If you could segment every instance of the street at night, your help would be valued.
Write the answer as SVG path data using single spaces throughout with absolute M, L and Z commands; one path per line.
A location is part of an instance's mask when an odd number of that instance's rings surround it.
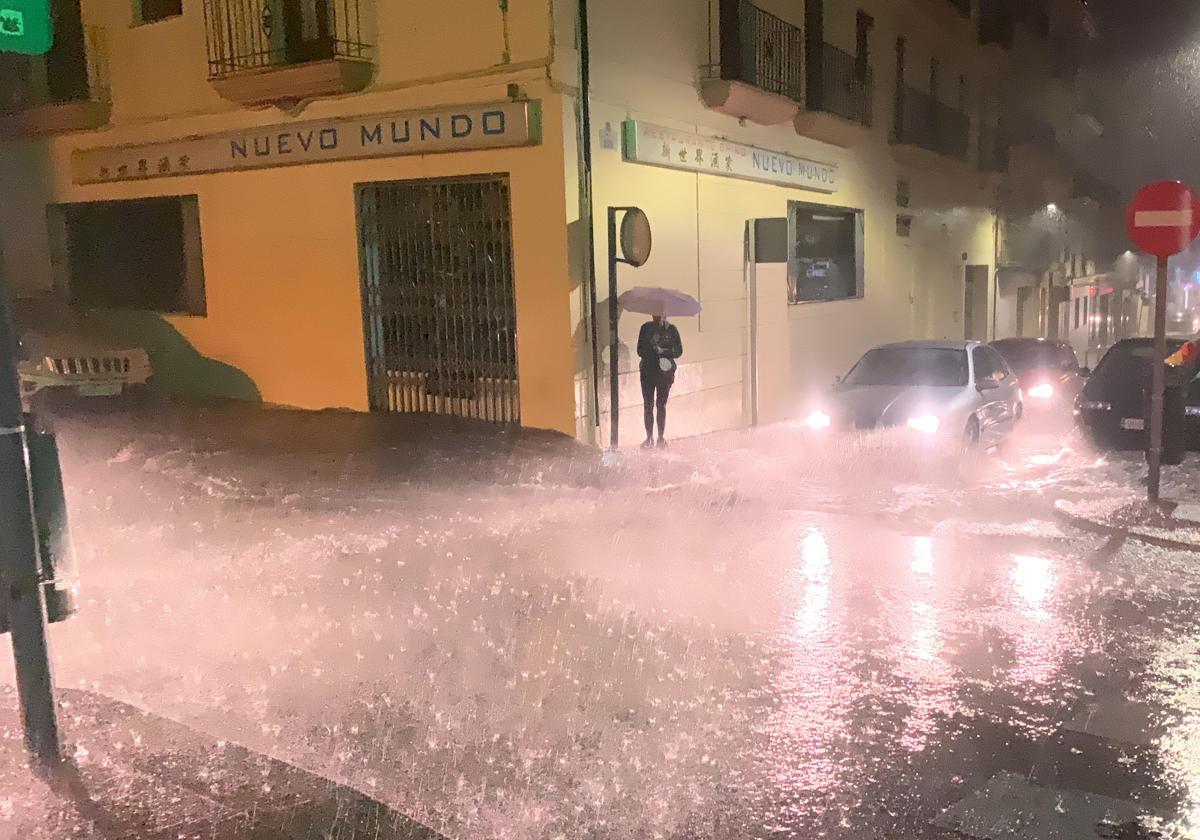
M 1200 155 L 1200 2 L 1176 0 L 0 0 L 0 840 L 1200 840 Z
M 453 838 L 690 837 L 984 838 L 1188 837 L 1200 796 L 1200 707 L 1195 684 L 1200 646 L 1200 555 L 1076 529 L 1061 514 L 1100 515 L 1142 495 L 1140 455 L 1100 456 L 1066 431 L 1023 430 L 998 457 L 928 458 L 903 433 L 824 445 L 791 425 L 710 436 L 604 468 L 595 452 L 551 437 L 349 415 L 156 406 L 153 411 L 72 409 L 59 421 L 81 581 L 79 615 L 51 630 L 58 682 L 68 696 L 110 698 L 348 785 Z M 19 732 L 12 728 L 0 812 L 20 837 L 90 836 L 77 812 L 18 784 Z M 64 735 L 81 768 L 120 772 L 133 738 L 100 738 L 82 700 L 66 701 Z M 1171 493 L 1194 492 L 1195 463 L 1166 474 Z M 194 808 L 215 820 L 219 805 L 201 800 Z M 156 431 L 132 431 L 156 417 Z

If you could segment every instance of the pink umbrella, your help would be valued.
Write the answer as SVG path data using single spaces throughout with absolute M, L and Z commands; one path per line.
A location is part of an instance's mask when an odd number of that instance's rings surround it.
M 679 291 L 656 287 L 636 287 L 618 296 L 618 302 L 621 309 L 630 312 L 667 317 L 683 317 L 699 315 L 702 306 L 694 297 Z

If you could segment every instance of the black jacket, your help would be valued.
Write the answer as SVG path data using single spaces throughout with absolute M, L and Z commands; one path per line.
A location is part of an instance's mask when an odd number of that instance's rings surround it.
M 683 347 L 679 332 L 675 325 L 665 321 L 659 324 L 649 320 L 641 328 L 638 341 L 637 351 L 641 361 L 640 366 L 643 371 L 662 371 L 658 360 L 665 358 L 671 361 L 670 374 L 676 369 L 675 360 L 683 355 Z

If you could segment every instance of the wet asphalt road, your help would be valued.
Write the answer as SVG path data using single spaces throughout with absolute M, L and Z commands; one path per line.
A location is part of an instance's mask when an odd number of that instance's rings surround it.
M 999 455 L 965 462 L 927 455 L 904 441 L 807 442 L 791 428 L 716 435 L 602 468 L 595 453 L 558 441 L 340 415 L 156 408 L 153 413 L 69 412 L 59 421 L 82 585 L 80 614 L 51 634 L 60 684 L 99 692 L 350 784 L 455 838 L 994 838 L 1187 837 L 1200 811 L 1200 557 L 1074 531 L 1055 515 L 1056 504 L 1104 508 L 1139 495 L 1137 458 L 1098 456 L 1062 428 L 1026 429 Z M 1195 492 L 1197 462 L 1169 474 L 1175 494 Z

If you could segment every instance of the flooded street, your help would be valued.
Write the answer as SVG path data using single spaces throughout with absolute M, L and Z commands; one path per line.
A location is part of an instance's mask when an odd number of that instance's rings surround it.
M 1076 530 L 1057 511 L 1105 510 L 1139 496 L 1137 457 L 1101 457 L 1064 430 L 1024 430 L 998 456 L 961 460 L 910 451 L 903 440 L 872 439 L 829 446 L 784 427 L 680 441 L 661 454 L 625 453 L 616 467 L 601 467 L 597 452 L 551 438 L 503 436 L 465 426 L 444 430 L 352 415 L 160 408 L 152 431 L 133 413 L 69 413 L 59 427 L 82 588 L 78 615 L 51 631 L 58 684 L 121 701 L 356 788 L 453 838 L 983 838 L 1191 837 L 1200 799 L 1200 556 Z M 79 762 L 96 761 L 104 745 L 91 743 L 66 709 L 62 726 Z M 8 823 L 40 838 L 37 813 L 16 805 Z M 1196 464 L 1166 474 L 1175 495 L 1192 492 Z

